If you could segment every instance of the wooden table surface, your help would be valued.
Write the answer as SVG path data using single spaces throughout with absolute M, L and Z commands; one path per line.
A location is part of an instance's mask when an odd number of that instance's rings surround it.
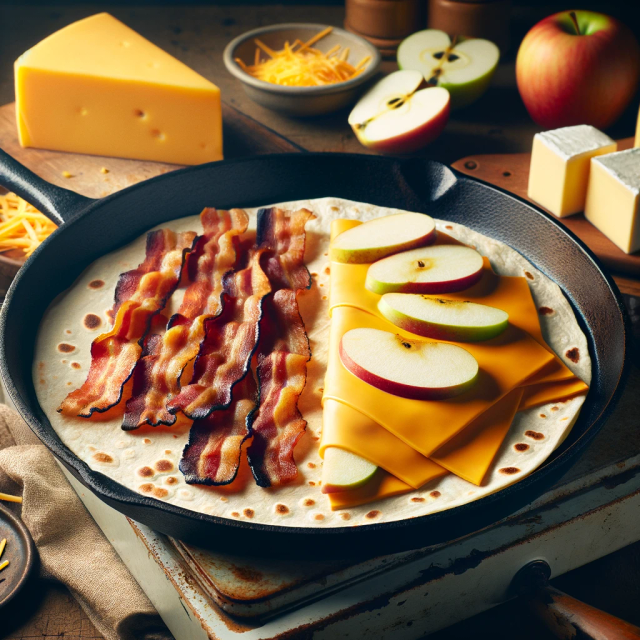
M 13 101 L 13 61 L 28 48 L 59 28 L 77 19 L 106 10 L 217 84 L 225 101 L 305 148 L 314 151 L 368 152 L 357 141 L 346 123 L 347 112 L 311 119 L 290 119 L 269 111 L 251 102 L 245 95 L 240 84 L 227 73 L 222 63 L 222 52 L 227 42 L 237 35 L 257 26 L 281 22 L 319 22 L 341 26 L 344 8 L 340 6 L 224 5 L 220 6 L 196 5 L 129 6 L 125 3 L 50 5 L 44 4 L 5 6 L 0 2 L 0 105 Z M 425 152 L 426 156 L 448 163 L 474 154 L 523 152 L 530 150 L 532 135 L 540 130 L 529 118 L 515 89 L 514 57 L 512 52 L 499 66 L 490 91 L 474 106 L 453 114 L 445 134 Z M 64 638 L 68 640 L 101 638 L 80 607 L 64 588 L 35 579 L 0 617 L 0 639 L 20 640 Z M 639 625 L 640 615 L 636 602 L 640 601 L 640 547 L 640 542 L 555 580 L 554 584 L 575 596 Z M 507 603 L 430 637 L 436 640 L 455 640 L 472 637 L 491 637 L 497 640 L 517 637 L 523 640 L 546 640 L 547 634 L 533 624 L 517 604 Z M 541 6 L 528 9 L 518 8 L 513 11 L 513 38 L 516 43 L 531 25 L 558 8 Z M 608 133 L 617 139 L 633 135 L 637 111 L 634 105 Z M 396 68 L 393 62 L 383 62 L 383 70 L 390 71 Z

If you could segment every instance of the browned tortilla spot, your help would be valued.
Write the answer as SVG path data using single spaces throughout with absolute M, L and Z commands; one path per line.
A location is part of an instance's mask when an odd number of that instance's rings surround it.
M 542 433 L 531 430 L 527 430 L 524 435 L 531 438 L 535 440 L 541 440 L 545 437 Z
M 70 366 L 75 369 L 80 369 L 81 367 L 80 363 L 76 362 L 72 362 Z
M 554 311 L 552 308 L 545 306 L 540 306 L 538 310 L 541 315 L 550 315 L 554 313 Z
M 72 331 L 68 329 L 66 329 L 65 332 L 67 335 L 71 335 L 72 333 Z
M 425 500 L 425 498 L 421 497 L 413 497 L 412 499 L 411 497 L 411 502 L 418 503 L 424 502 Z
M 344 520 L 350 520 L 351 516 L 349 513 L 343 513 L 339 516 Z
M 165 454 L 168 455 L 169 455 L 173 452 L 172 451 L 167 449 L 166 451 L 165 449 Z
M 155 497 L 160 498 L 165 498 L 168 494 L 168 490 L 158 487 L 154 489 L 153 493 Z
M 172 471 L 174 469 L 174 465 L 171 461 L 163 459 L 156 462 L 154 466 L 157 471 L 162 472 Z
M 58 344 L 58 351 L 62 353 L 69 353 L 73 352 L 76 348 L 75 346 L 68 343 L 62 343 Z
M 552 406 L 550 410 L 553 412 L 554 412 L 558 411 L 558 407 L 556 406 Z
M 249 508 L 245 508 L 243 511 L 245 517 L 249 518 L 253 518 L 255 511 Z
M 445 225 L 445 228 L 449 230 L 453 230 L 453 227 L 450 225 Z
M 220 500 L 224 502 L 228 502 L 228 498 L 224 497 L 226 496 L 222 496 L 221 495 Z
M 165 483 L 169 485 L 174 485 L 178 483 L 178 478 L 174 476 L 170 476 L 165 479 Z
M 546 414 L 542 413 L 538 415 L 540 416 L 539 417 L 543 419 L 545 419 L 547 417 Z
M 151 444 L 151 440 L 148 438 L 144 438 L 143 441 L 143 443 L 149 445 L 147 444 Z
M 282 504 L 278 503 L 280 504 L 276 504 L 275 509 L 276 513 L 280 514 L 281 515 L 285 515 L 289 513 L 289 509 L 286 505 Z
M 317 521 L 321 521 L 325 519 L 325 516 L 322 514 L 316 514 L 314 517 L 315 520 Z
M 238 518 L 240 515 L 240 513 L 236 511 L 232 512 L 231 511 L 231 516 L 235 518 Z
M 501 468 L 499 471 L 504 474 L 509 475 L 515 474 L 520 472 L 520 469 L 519 469 L 515 467 L 504 467 L 506 468 Z
M 330 266 L 326 266 L 324 271 L 328 276 L 330 273 Z
M 434 498 L 437 498 L 441 496 L 441 494 L 438 490 L 430 492 L 430 496 Z
M 105 284 L 106 283 L 102 280 L 100 279 L 96 279 L 89 282 L 88 287 L 92 289 L 98 289 L 104 286 Z
M 527 271 L 524 271 L 525 276 L 529 279 L 532 280 L 534 280 L 534 275 Z
M 567 358 L 569 358 L 572 362 L 576 363 L 579 361 L 580 357 L 579 349 L 575 346 L 574 348 L 567 350 L 565 354 Z
M 308 462 L 310 463 L 307 463 L 308 468 L 316 468 L 316 464 L 312 462 Z
M 309 481 L 308 485 L 309 484 L 311 486 L 315 486 L 316 483 L 313 481 Z
M 365 516 L 365 518 L 372 519 L 373 519 L 380 515 L 380 511 L 376 510 L 371 510 L 373 511 L 369 511 Z
M 155 486 L 151 483 L 146 483 L 142 485 L 140 485 L 139 490 L 145 493 L 149 493 L 153 491 Z
M 312 499 L 305 499 L 303 503 L 303 505 L 308 507 L 311 506 L 315 505 L 315 501 Z
M 111 463 L 113 462 L 113 458 L 109 455 L 105 453 L 102 452 L 98 452 L 93 455 L 94 459 L 99 462 L 104 463 Z
M 102 320 L 98 315 L 91 313 L 85 315 L 83 322 L 86 329 L 90 330 L 94 330 L 101 326 Z
M 154 471 L 148 466 L 144 466 L 146 467 L 143 467 L 138 470 L 138 474 L 143 477 L 151 477 L 154 475 Z
M 516 451 L 523 452 L 529 449 L 530 447 L 531 446 L 525 443 L 517 443 L 513 446 Z

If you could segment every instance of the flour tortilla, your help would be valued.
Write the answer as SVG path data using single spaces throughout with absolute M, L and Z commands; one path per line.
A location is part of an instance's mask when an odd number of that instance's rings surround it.
M 577 418 L 584 396 L 518 413 L 483 486 L 478 487 L 450 474 L 411 493 L 332 513 L 327 497 L 320 492 L 322 464 L 318 451 L 322 425 L 321 397 L 328 352 L 329 235 L 331 221 L 337 218 L 367 220 L 401 211 L 333 198 L 324 198 L 277 205 L 289 209 L 307 207 L 318 217 L 307 225 L 306 263 L 313 276 L 313 287 L 299 296 L 299 305 L 310 339 L 313 356 L 308 366 L 308 382 L 298 405 L 309 425 L 295 452 L 300 474 L 295 484 L 273 490 L 256 487 L 245 461 L 240 469 L 238 489 L 204 487 L 186 484 L 178 468 L 181 453 L 187 441 L 188 427 L 145 427 L 129 432 L 121 431 L 121 417 L 96 422 L 62 416 L 55 411 L 67 393 L 83 384 L 90 364 L 90 342 L 110 325 L 106 313 L 113 304 L 113 293 L 119 274 L 138 265 L 144 256 L 145 236 L 98 260 L 85 270 L 71 288 L 57 297 L 45 314 L 37 336 L 33 374 L 38 400 L 60 438 L 81 459 L 91 467 L 127 487 L 194 511 L 232 519 L 285 526 L 330 527 L 387 522 L 426 514 L 458 506 L 494 492 L 518 480 L 537 468 L 565 438 Z M 550 346 L 576 375 L 589 384 L 591 376 L 591 364 L 586 340 L 569 305 L 559 287 L 508 246 L 455 223 L 436 221 L 438 229 L 472 246 L 489 258 L 495 271 L 502 275 L 527 277 L 537 307 L 546 307 L 553 312 L 540 316 L 543 335 Z M 203 231 L 197 215 L 161 225 L 177 231 Z M 95 314 L 102 318 L 102 326 L 90 331 L 82 324 L 86 314 Z M 175 293 L 170 303 L 169 314 L 178 308 L 184 289 Z M 523 435 L 528 429 L 545 435 L 542 440 L 533 440 Z M 574 348 L 581 355 L 577 363 L 568 359 L 565 353 Z M 516 467 L 522 471 L 514 475 L 500 474 L 499 468 Z M 57 346 L 63 342 L 75 347 L 71 353 L 61 353 Z M 524 453 L 514 449 L 514 444 L 524 441 L 531 446 Z M 250 209 L 251 229 L 255 229 L 256 209 Z M 101 279 L 105 285 L 95 290 L 88 284 Z M 150 476 L 139 475 L 141 467 L 153 469 Z M 170 461 L 159 466 L 163 471 L 156 470 L 157 461 Z M 436 499 L 429 494 L 435 490 L 441 494 Z

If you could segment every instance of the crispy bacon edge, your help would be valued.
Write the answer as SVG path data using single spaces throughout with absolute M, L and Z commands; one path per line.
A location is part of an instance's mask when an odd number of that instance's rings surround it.
M 153 317 L 163 309 L 179 283 L 187 257 L 199 240 L 194 232 L 176 233 L 166 228 L 148 233 L 145 260 L 135 269 L 122 274 L 116 287 L 114 324 L 111 330 L 97 337 L 91 344 L 91 364 L 85 381 L 81 387 L 68 394 L 59 407 L 58 412 L 71 416 L 90 418 L 94 412 L 103 413 L 119 403 L 122 398 L 123 388 L 131 376 L 142 351 L 143 340 L 150 329 Z M 172 266 L 160 271 L 167 256 L 174 251 L 180 253 L 180 259 Z M 154 297 L 157 303 L 151 308 L 142 308 L 143 303 Z
M 259 406 L 250 426 L 252 441 L 247 450 L 248 460 L 256 482 L 261 487 L 278 486 L 293 481 L 298 472 L 293 453 L 296 445 L 306 428 L 306 424 L 296 404 L 306 385 L 306 366 L 311 357 L 311 352 L 303 321 L 300 315 L 295 292 L 290 289 L 280 289 L 269 300 L 270 313 L 265 313 L 263 320 L 264 334 L 270 336 L 259 348 L 257 374 L 260 397 Z
M 194 422 L 190 433 L 189 442 L 183 452 L 181 467 L 190 484 L 223 485 L 234 481 L 238 471 L 243 443 L 253 434 L 252 425 L 257 412 L 262 411 L 262 422 L 258 422 L 260 444 L 256 444 L 254 457 L 255 463 L 254 475 L 263 486 L 280 484 L 293 479 L 297 473 L 292 451 L 307 425 L 297 409 L 297 399 L 306 381 L 306 364 L 310 357 L 310 349 L 303 322 L 298 311 L 295 292 L 311 286 L 311 277 L 304 263 L 305 224 L 315 216 L 305 209 L 290 214 L 280 209 L 272 208 L 259 211 L 257 242 L 264 253 L 262 262 L 273 289 L 287 289 L 264 298 L 259 328 L 258 357 L 260 361 L 256 373 L 261 379 L 261 387 L 270 399 L 269 407 L 263 410 L 255 386 L 253 371 L 249 373 L 242 382 L 233 388 L 231 404 L 226 408 L 214 411 L 208 418 Z M 277 468 L 279 479 L 273 471 L 269 445 L 277 441 L 280 445 L 282 464 Z M 284 408 L 292 412 L 285 425 L 273 424 L 274 411 Z M 288 384 L 287 372 L 295 375 L 295 384 Z M 248 398 L 255 394 L 253 410 L 249 410 Z M 278 388 L 269 384 L 269 380 L 277 380 Z M 271 372 L 280 372 L 280 377 L 272 378 Z M 254 384 L 248 392 L 247 380 Z M 278 328 L 285 331 L 284 338 Z M 288 388 L 283 392 L 283 382 Z M 269 418 L 273 429 L 269 430 Z
M 122 430 L 133 430 L 145 424 L 171 426 L 176 422 L 176 416 L 167 410 L 167 402 L 180 391 L 180 377 L 186 366 L 197 355 L 204 336 L 204 324 L 206 320 L 220 314 L 223 307 L 223 277 L 237 266 L 239 236 L 246 231 L 249 222 L 247 214 L 241 208 L 228 211 L 205 208 L 200 215 L 204 233 L 188 260 L 187 266 L 190 282 L 178 312 L 172 316 L 163 335 L 152 335 L 147 339 L 143 353 L 134 370 L 132 396 L 127 402 L 122 425 Z

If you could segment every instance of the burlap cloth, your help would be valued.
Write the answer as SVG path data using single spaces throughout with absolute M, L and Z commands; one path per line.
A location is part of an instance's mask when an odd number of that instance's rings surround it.
M 51 454 L 16 413 L 5 405 L 0 404 L 0 491 L 23 496 L 21 517 L 31 534 L 39 552 L 41 578 L 48 580 L 55 580 L 66 585 L 101 634 L 109 640 L 127 640 L 131 639 L 164 640 L 172 637 L 151 603 L 68 483 Z

